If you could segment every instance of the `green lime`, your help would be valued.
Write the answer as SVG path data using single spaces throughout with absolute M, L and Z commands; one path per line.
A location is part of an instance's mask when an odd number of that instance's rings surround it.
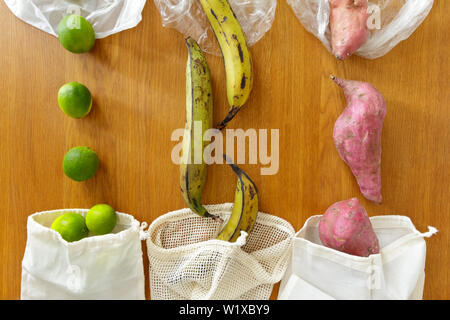
M 88 235 L 89 231 L 87 227 L 85 222 L 85 218 L 79 214 L 71 212 L 73 213 L 67 213 L 60 216 L 52 222 L 51 228 L 61 234 L 62 238 L 67 241 L 71 242 L 80 240 Z
M 65 49 L 73 53 L 83 53 L 87 52 L 91 50 L 95 42 L 95 32 L 91 24 L 83 17 L 79 15 L 73 14 L 64 17 L 61 21 L 58 26 L 58 34 L 59 40 Z
M 91 208 L 88 212 L 86 216 L 86 224 L 90 232 L 96 235 L 101 235 L 109 233 L 113 230 L 116 224 L 117 220 L 117 216 L 115 210 L 110 206 L 106 204 L 97 204 Z
M 89 179 L 93 177 L 97 171 L 99 166 L 99 159 L 97 155 L 94 151 L 87 147 L 83 146 L 79 146 L 71 149 L 65 154 L 63 161 L 63 170 L 66 175 L 70 178 L 76 181 L 84 181 Z
M 92 105 L 92 97 L 90 92 L 88 88 L 82 84 L 75 82 L 71 82 L 64 85 L 59 89 L 58 96 L 58 103 L 62 111 L 67 115 L 74 118 L 81 118 L 85 116 L 90 112 Z

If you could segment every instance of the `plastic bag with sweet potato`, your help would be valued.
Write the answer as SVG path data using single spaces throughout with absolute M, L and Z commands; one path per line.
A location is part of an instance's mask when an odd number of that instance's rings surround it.
M 350 56 L 360 48 L 368 39 L 369 33 L 367 22 L 369 15 L 367 11 L 368 5 L 367 0 L 329 0 L 330 6 L 330 22 L 332 49 L 333 55 L 335 55 L 337 59 L 343 60 Z
M 345 59 L 354 54 L 370 59 L 375 59 L 385 55 L 400 42 L 407 39 L 427 17 L 433 6 L 435 0 L 287 0 L 294 13 L 305 29 L 319 39 L 328 51 L 340 59 Z

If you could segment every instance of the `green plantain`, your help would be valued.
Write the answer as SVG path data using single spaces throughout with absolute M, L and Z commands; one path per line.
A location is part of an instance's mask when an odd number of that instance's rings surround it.
M 232 9 L 227 0 L 200 0 L 200 1 L 220 46 L 224 61 L 226 73 L 226 80 L 227 96 L 230 107 L 229 112 L 224 120 L 218 125 L 218 129 L 223 129 L 233 118 L 246 102 L 248 100 L 253 84 L 253 70 L 252 59 L 243 30 Z
M 203 53 L 197 43 L 191 38 L 187 38 L 186 42 L 188 50 L 188 58 L 186 70 L 186 119 L 182 147 L 182 160 L 180 166 L 180 184 L 183 197 L 185 201 L 192 211 L 203 217 L 209 217 L 220 221 L 220 218 L 209 213 L 201 203 L 201 199 L 207 175 L 207 165 L 203 158 L 203 151 L 206 146 L 206 142 L 203 139 L 204 132 L 212 127 L 213 119 L 213 98 L 209 67 Z

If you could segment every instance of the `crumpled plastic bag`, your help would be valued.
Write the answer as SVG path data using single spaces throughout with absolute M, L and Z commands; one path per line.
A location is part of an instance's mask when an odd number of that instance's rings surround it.
M 434 0 L 368 0 L 371 17 L 370 22 L 375 27 L 375 21 L 378 17 L 379 28 L 370 28 L 370 36 L 366 43 L 360 47 L 356 54 L 368 59 L 373 59 L 378 58 L 386 54 L 400 42 L 408 38 L 425 19 L 433 6 Z M 330 7 L 328 0 L 286 0 L 303 26 L 320 40 L 327 49 L 331 52 L 331 34 L 329 24 Z
M 57 26 L 64 16 L 71 14 L 79 14 L 87 19 L 93 26 L 97 38 L 102 38 L 121 31 L 135 27 L 142 19 L 141 13 L 147 0 L 4 0 L 6 4 L 9 8 L 17 17 L 33 26 L 53 35 L 57 37 Z
M 176 29 L 186 37 L 190 36 L 196 40 L 201 48 L 206 52 L 216 55 L 221 55 L 219 46 L 201 5 L 198 0 L 154 0 L 156 6 L 160 12 L 163 26 Z M 277 0 L 228 0 L 245 33 L 248 45 L 251 46 L 260 40 L 271 27 L 275 16 Z

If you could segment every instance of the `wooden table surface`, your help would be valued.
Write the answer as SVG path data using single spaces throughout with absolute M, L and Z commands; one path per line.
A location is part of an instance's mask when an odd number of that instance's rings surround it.
M 261 165 L 241 165 L 259 186 L 260 210 L 285 218 L 299 231 L 309 216 L 323 213 L 332 203 L 356 196 L 371 216 L 389 214 L 409 215 L 418 230 L 425 231 L 430 224 L 440 232 L 428 240 L 424 299 L 450 299 L 450 209 L 449 194 L 450 132 L 448 36 L 450 1 L 436 0 L 433 8 L 425 21 L 408 40 L 402 42 L 381 59 L 368 60 L 355 56 L 344 62 L 337 61 L 322 44 L 302 27 L 285 1 L 279 1 L 274 23 L 270 31 L 252 49 L 255 71 L 254 89 L 247 105 L 230 124 L 229 128 L 279 129 L 279 173 L 269 176 L 260 175 Z M 0 6 L 0 106 L 0 220 L 3 230 L 0 234 L 0 299 L 20 299 L 21 266 L 26 240 L 26 220 L 28 215 L 39 211 L 64 208 L 88 208 L 97 203 L 109 203 L 119 211 L 133 214 L 138 220 L 150 222 L 164 213 L 185 207 L 179 189 L 179 169 L 171 160 L 171 150 L 178 143 L 171 141 L 172 131 L 185 125 L 185 66 L 187 54 L 183 36 L 173 29 L 162 27 L 160 16 L 153 2 L 148 0 L 143 12 L 143 20 L 136 28 L 99 40 L 90 54 L 74 55 L 64 50 L 56 38 L 17 19 L 1 1 Z M 332 141 L 333 124 L 345 106 L 344 94 L 328 77 L 330 73 L 344 78 L 368 81 L 382 92 L 387 102 L 388 111 L 384 125 L 382 141 L 383 205 L 377 205 L 364 200 L 350 171 L 339 157 Z M 101 167 L 95 178 L 83 183 L 73 182 L 62 173 L 62 160 L 66 151 L 77 145 L 86 145 L 97 151 L 101 160 Z M 59 87 L 70 80 L 84 83 L 94 95 L 94 106 L 89 116 L 81 120 L 70 119 L 60 111 L 56 100 Z M 233 202 L 236 178 L 227 165 L 211 165 L 203 203 Z M 222 120 L 227 112 L 223 58 L 209 55 L 215 95 L 215 122 Z M 148 263 L 144 244 L 144 256 L 146 277 Z M 276 297 L 277 285 L 271 297 Z

